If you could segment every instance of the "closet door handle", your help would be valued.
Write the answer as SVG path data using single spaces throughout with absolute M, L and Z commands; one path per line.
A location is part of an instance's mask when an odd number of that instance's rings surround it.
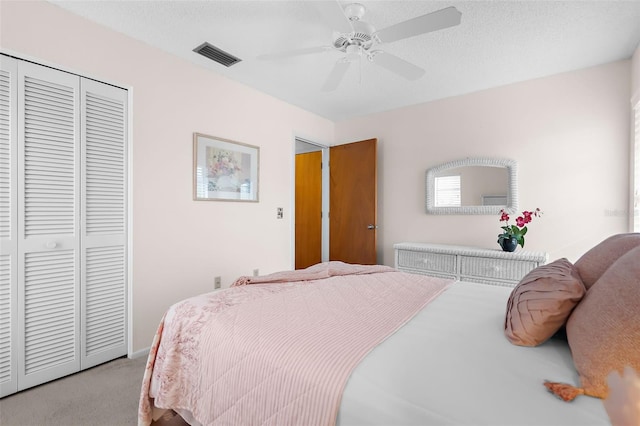
M 46 243 L 45 246 L 48 249 L 53 249 L 57 247 L 57 243 L 54 241 L 50 241 Z

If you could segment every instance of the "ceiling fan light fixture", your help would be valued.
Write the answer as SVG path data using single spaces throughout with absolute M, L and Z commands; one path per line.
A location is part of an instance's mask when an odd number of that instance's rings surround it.
M 359 60 L 361 56 L 362 52 L 362 48 L 358 45 L 353 44 L 346 47 L 346 53 L 345 60 L 349 62 L 353 62 Z

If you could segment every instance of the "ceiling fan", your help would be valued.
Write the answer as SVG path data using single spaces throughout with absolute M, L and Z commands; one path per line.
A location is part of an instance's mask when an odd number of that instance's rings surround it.
M 336 90 L 352 63 L 365 58 L 371 62 L 399 75 L 409 80 L 416 80 L 424 74 L 425 70 L 399 57 L 379 49 L 373 49 L 379 44 L 392 42 L 458 25 L 461 20 L 461 13 L 454 7 L 449 7 L 395 24 L 377 31 L 370 23 L 361 20 L 367 10 L 362 4 L 356 3 L 348 4 L 343 9 L 337 1 L 311 2 L 316 8 L 335 28 L 333 42 L 330 46 L 318 46 L 262 55 L 257 58 L 267 60 L 274 60 L 335 50 L 346 54 L 337 61 L 321 89 L 326 92 Z

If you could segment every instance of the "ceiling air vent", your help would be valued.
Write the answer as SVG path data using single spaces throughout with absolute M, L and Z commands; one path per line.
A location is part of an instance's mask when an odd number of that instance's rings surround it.
M 234 65 L 236 63 L 241 61 L 241 59 L 237 58 L 222 50 L 206 42 L 205 42 L 193 50 L 193 51 L 202 55 L 227 67 Z

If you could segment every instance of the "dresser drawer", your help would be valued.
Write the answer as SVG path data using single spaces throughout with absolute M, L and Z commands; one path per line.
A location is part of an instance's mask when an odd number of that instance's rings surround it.
M 484 257 L 473 257 L 461 256 L 461 270 L 460 272 L 462 276 L 486 278 L 493 278 L 512 281 L 519 281 L 530 271 L 539 265 L 537 262 L 527 261 L 521 261 L 509 259 L 490 258 Z
M 397 254 L 397 268 L 407 268 L 411 269 L 447 273 L 455 276 L 457 272 L 456 269 L 456 255 L 452 254 L 431 253 L 415 251 L 399 250 Z

